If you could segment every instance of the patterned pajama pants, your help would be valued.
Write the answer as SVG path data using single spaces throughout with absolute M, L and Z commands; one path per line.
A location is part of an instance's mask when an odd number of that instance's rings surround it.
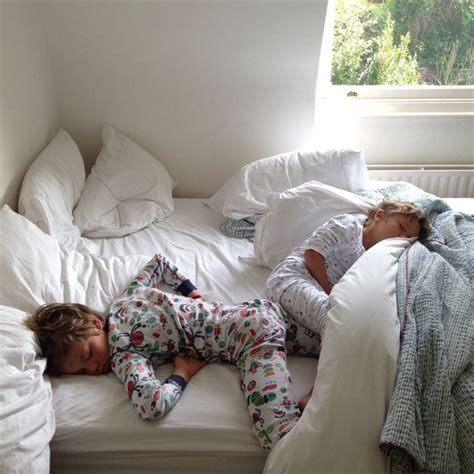
M 254 430 L 261 445 L 269 452 L 279 440 L 292 429 L 300 415 L 291 387 L 291 379 L 287 366 L 285 343 L 289 354 L 314 356 L 319 353 L 320 340 L 313 332 L 292 323 L 288 325 L 287 317 L 283 314 L 279 307 L 270 301 L 257 299 L 224 309 L 220 318 L 220 325 L 223 326 L 224 339 L 217 338 L 212 342 L 221 348 L 225 344 L 224 354 L 220 351 L 219 358 L 236 364 L 240 370 L 242 384 Z M 285 334 L 289 334 L 289 340 L 285 341 Z M 212 360 L 212 354 L 204 354 Z

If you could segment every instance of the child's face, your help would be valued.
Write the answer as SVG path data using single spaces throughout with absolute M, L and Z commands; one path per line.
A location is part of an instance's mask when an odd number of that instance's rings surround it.
M 101 333 L 97 335 L 93 335 L 82 341 L 74 343 L 65 359 L 63 366 L 62 373 L 70 375 L 76 374 L 97 375 L 105 374 L 110 371 L 110 367 L 108 345 L 108 337 L 103 328 L 101 321 L 93 315 L 95 327 L 101 329 Z
M 379 210 L 375 215 L 373 221 L 368 225 L 372 227 L 371 231 L 374 240 L 374 244 L 388 238 L 399 237 L 418 237 L 420 230 L 420 226 L 418 220 L 402 214 L 393 214 L 386 216 L 383 211 Z

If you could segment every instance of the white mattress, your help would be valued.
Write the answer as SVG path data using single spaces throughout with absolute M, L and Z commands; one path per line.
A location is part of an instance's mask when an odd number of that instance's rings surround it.
M 252 430 L 236 366 L 224 364 L 212 364 L 201 370 L 191 381 L 179 402 L 164 418 L 153 421 L 143 421 L 129 404 L 124 387 L 113 374 L 95 377 L 79 376 L 52 378 L 53 398 L 56 420 L 56 432 L 51 445 L 51 472 L 96 472 L 107 473 L 154 472 L 219 473 L 262 472 L 266 457 Z M 223 219 L 196 199 L 175 199 L 176 211 L 170 218 L 124 238 L 84 239 L 83 244 L 89 251 L 106 256 L 163 253 L 178 265 L 181 270 L 191 278 L 206 297 L 230 303 L 261 296 L 269 270 L 251 265 L 243 258 L 253 254 L 252 244 L 245 240 L 228 238 L 221 233 L 218 228 Z M 314 359 L 289 357 L 289 363 L 296 399 L 309 391 L 313 384 L 318 363 Z M 164 378 L 170 373 L 171 364 L 159 368 L 157 375 Z

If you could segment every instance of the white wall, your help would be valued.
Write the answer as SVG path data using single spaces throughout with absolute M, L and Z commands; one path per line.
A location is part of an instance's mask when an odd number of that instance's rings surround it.
M 52 137 L 58 126 L 57 108 L 50 63 L 43 34 L 37 20 L 37 14 L 32 6 L 22 2 L 0 0 L 0 205 L 6 203 L 16 210 L 19 189 L 22 178 L 29 165 Z
M 333 146 L 337 147 L 348 145 L 357 147 L 363 150 L 368 165 L 453 165 L 474 165 L 474 116 L 466 114 L 452 115 L 409 114 L 375 115 L 371 116 L 354 114 L 351 118 L 346 108 L 338 108 L 336 104 L 328 104 L 329 112 L 321 117 L 321 143 L 329 147 Z
M 313 129 L 315 82 L 327 0 L 235 0 L 117 1 L 89 1 L 43 2 L 43 19 L 53 60 L 58 95 L 60 124 L 77 141 L 89 169 L 101 148 L 100 124 L 107 121 L 144 147 L 164 164 L 179 184 L 174 194 L 179 197 L 203 197 L 211 195 L 231 174 L 245 164 L 263 157 L 301 147 L 310 139 Z

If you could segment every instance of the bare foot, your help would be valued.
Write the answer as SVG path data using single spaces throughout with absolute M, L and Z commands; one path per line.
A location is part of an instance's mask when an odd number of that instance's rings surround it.
M 298 403 L 298 407 L 302 413 L 311 398 L 312 394 L 312 390 L 302 398 Z

